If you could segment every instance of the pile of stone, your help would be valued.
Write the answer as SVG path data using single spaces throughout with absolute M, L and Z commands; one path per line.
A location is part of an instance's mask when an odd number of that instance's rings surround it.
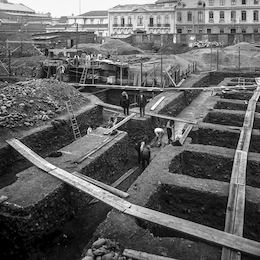
M 121 255 L 120 250 L 119 244 L 109 239 L 103 238 L 99 238 L 98 240 L 93 243 L 90 249 L 88 249 L 86 255 L 82 260 L 130 260 L 132 259 Z
M 35 80 L 14 84 L 0 83 L 0 127 L 14 128 L 17 127 L 31 127 L 40 125 L 66 112 L 66 101 L 70 100 L 75 111 L 88 102 L 82 94 L 73 87 L 63 82 L 56 81 L 56 80 L 41 79 L 39 80 Z

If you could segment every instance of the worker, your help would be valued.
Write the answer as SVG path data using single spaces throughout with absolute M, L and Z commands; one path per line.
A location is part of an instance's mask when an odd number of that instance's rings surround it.
M 167 135 L 168 139 L 168 144 L 171 144 L 174 139 L 175 139 L 174 134 L 175 136 L 174 131 L 174 121 L 172 125 L 172 121 L 170 120 L 168 120 L 166 126 Z M 173 135 L 173 139 L 172 141 L 172 137 Z
M 142 163 L 142 169 L 144 170 L 146 166 L 146 164 L 149 165 L 150 161 L 150 146 L 148 145 L 146 145 L 145 141 L 142 141 L 140 147 L 140 155 Z
M 108 123 L 108 128 L 111 128 L 115 126 L 117 122 L 117 117 L 115 113 L 114 116 L 110 117 L 110 119 Z
M 160 147 L 162 143 L 162 139 L 164 135 L 164 129 L 162 128 L 158 128 L 160 127 L 156 128 L 155 127 L 154 131 L 156 138 L 155 142 L 157 143 L 157 147 Z
M 140 92 L 138 96 L 137 97 L 137 103 L 140 109 L 140 117 L 144 117 L 145 115 L 145 107 L 147 103 L 147 99 L 145 95 L 143 94 L 143 90 L 140 90 Z
M 120 105 L 123 109 L 124 111 L 124 115 L 129 115 L 129 110 L 130 102 L 129 97 L 126 91 L 123 91 L 121 95 L 120 101 Z

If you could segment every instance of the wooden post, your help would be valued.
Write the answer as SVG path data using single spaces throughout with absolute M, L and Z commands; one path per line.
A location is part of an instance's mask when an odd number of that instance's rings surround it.
M 210 63 L 210 70 L 212 70 L 212 44 L 211 46 L 211 50 Z
M 163 63 L 162 52 L 161 55 L 161 87 L 163 87 Z
M 217 51 L 217 71 L 218 69 L 218 49 Z
M 240 72 L 240 57 L 241 59 L 240 54 L 240 47 L 238 48 L 239 50 L 238 62 L 238 66 Z
M 9 76 L 11 76 L 11 52 L 9 47 L 8 52 L 8 64 L 9 72 Z
M 120 84 L 122 87 L 122 62 L 121 60 L 120 73 Z
M 94 64 L 92 62 L 92 83 L 94 86 Z
M 141 58 L 141 73 L 140 71 L 141 75 L 141 77 L 140 75 L 141 79 L 140 82 L 140 86 L 142 86 L 142 65 L 143 67 L 142 62 L 142 56 Z

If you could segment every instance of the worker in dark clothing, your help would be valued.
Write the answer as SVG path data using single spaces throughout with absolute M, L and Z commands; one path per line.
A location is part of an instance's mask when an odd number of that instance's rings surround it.
M 140 152 L 142 164 L 142 169 L 144 170 L 146 166 L 146 164 L 149 165 L 150 161 L 150 147 L 147 145 L 146 144 L 143 140 L 141 143 L 140 150 Z
M 168 144 L 171 144 L 172 142 L 172 135 L 175 135 L 174 134 L 174 121 L 172 125 L 172 121 L 170 119 L 168 122 L 167 120 L 166 128 L 168 140 Z M 174 136 L 173 136 L 173 140 L 174 138 Z
M 142 141 L 140 141 L 135 144 L 135 149 L 138 153 L 138 163 L 142 162 L 141 161 L 141 153 L 140 149 Z
M 140 109 L 140 117 L 144 117 L 145 115 L 145 107 L 147 103 L 147 99 L 145 95 L 144 95 L 142 90 L 140 90 L 140 92 L 138 96 L 137 97 L 137 103 Z
M 120 105 L 124 110 L 124 115 L 129 115 L 129 110 L 130 102 L 129 97 L 126 91 L 123 91 L 120 99 Z

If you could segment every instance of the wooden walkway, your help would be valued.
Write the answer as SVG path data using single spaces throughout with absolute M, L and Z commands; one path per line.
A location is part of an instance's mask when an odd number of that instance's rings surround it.
M 235 235 L 202 225 L 186 220 L 182 219 L 159 212 L 127 202 L 127 201 L 114 195 L 109 192 L 90 183 L 76 176 L 49 163 L 23 144 L 18 139 L 11 139 L 6 142 L 10 145 L 31 162 L 39 168 L 57 178 L 65 182 L 82 191 L 87 193 L 120 211 L 131 216 L 155 223 L 162 226 L 166 227 L 202 240 L 204 240 L 220 246 L 224 246 L 234 250 L 240 251 L 255 256 L 260 256 L 260 243 Z
M 246 185 L 246 174 L 247 160 L 252 130 L 253 129 L 254 115 L 257 101 L 260 95 L 260 87 L 259 85 L 252 97 L 249 101 L 247 110 L 245 115 L 243 127 L 242 126 L 240 136 L 235 154 L 230 182 L 228 202 L 227 206 L 225 224 L 225 232 L 227 232 L 241 237 L 243 236 L 244 222 L 245 207 Z M 241 260 L 241 255 L 236 251 L 228 249 L 230 248 L 223 247 L 222 251 L 221 260 Z
M 169 120 L 182 122 L 190 124 L 197 124 L 197 121 L 192 120 L 188 119 L 181 118 L 168 116 L 167 115 L 163 115 L 150 112 L 145 112 L 145 115 L 153 117 L 161 118 L 164 119 Z M 123 109 L 121 107 L 117 106 L 102 102 L 98 102 L 100 103 L 96 103 L 94 104 L 99 105 L 106 108 L 117 111 L 123 111 Z M 130 109 L 129 111 L 132 113 L 137 113 L 136 109 Z

